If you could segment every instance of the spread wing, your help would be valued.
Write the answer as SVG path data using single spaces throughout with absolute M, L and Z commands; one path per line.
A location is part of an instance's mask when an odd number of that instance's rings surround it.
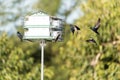
M 81 29 L 79 27 L 75 25 L 75 27 L 78 31 L 79 30 Z
M 96 30 L 99 29 L 100 25 L 101 18 L 100 20 L 100 17 L 94 27 Z
M 58 34 L 55 40 L 55 43 L 57 41 L 60 36 L 60 34 Z

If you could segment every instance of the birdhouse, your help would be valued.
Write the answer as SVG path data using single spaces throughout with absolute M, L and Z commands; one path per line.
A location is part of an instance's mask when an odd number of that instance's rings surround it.
M 45 40 L 52 41 L 56 39 L 58 40 L 56 41 L 62 41 L 63 31 L 63 21 L 60 19 L 56 19 L 56 17 L 52 17 L 42 12 L 38 13 L 36 13 L 32 15 L 28 16 L 25 17 L 24 22 L 24 34 L 23 39 L 36 40 Z M 58 36 L 59 34 L 59 38 Z

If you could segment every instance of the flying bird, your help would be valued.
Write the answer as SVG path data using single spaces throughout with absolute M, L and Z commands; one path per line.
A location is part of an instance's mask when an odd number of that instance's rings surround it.
M 99 35 L 98 28 L 99 30 L 100 24 L 101 19 L 99 18 L 97 22 L 94 26 L 95 27 L 90 28 L 91 30 L 95 32 L 95 33 Z
M 19 32 L 17 32 L 17 35 L 22 42 L 23 40 L 23 35 Z
M 73 34 L 75 33 L 73 32 L 80 30 L 80 28 L 78 26 L 70 24 L 70 28 Z
M 90 39 L 86 40 L 86 42 L 89 42 L 97 44 L 95 40 L 92 38 L 88 38 Z
M 55 42 L 59 39 L 60 35 L 60 34 L 59 32 L 55 39 Z

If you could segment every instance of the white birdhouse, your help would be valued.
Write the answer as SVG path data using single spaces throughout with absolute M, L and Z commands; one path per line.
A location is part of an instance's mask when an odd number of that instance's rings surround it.
M 24 34 L 23 39 L 36 40 L 44 40 L 42 39 L 52 41 L 56 39 L 59 33 L 60 35 L 57 41 L 62 41 L 63 29 L 63 21 L 59 20 L 56 20 L 52 18 L 48 15 L 44 13 L 40 12 L 41 13 L 38 13 L 28 16 L 25 17 L 24 26 Z

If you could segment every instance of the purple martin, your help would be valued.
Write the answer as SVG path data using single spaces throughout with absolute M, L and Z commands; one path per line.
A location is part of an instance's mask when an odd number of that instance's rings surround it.
M 70 28 L 73 34 L 74 34 L 75 31 L 80 30 L 80 28 L 78 26 L 70 24 Z
M 97 44 L 95 40 L 92 38 L 88 38 L 90 39 L 86 40 L 86 42 L 89 42 Z
M 60 35 L 59 32 L 55 39 L 55 42 L 59 39 Z
M 90 28 L 91 30 L 95 32 L 95 33 L 99 35 L 98 28 L 99 30 L 100 24 L 101 19 L 99 18 L 97 22 L 94 26 L 95 27 Z
M 18 30 L 17 35 L 22 42 L 23 40 L 23 36 Z M 27 41 L 34 42 L 32 40 L 26 39 Z
M 23 35 L 18 31 L 17 30 L 17 35 L 22 42 L 23 40 Z

